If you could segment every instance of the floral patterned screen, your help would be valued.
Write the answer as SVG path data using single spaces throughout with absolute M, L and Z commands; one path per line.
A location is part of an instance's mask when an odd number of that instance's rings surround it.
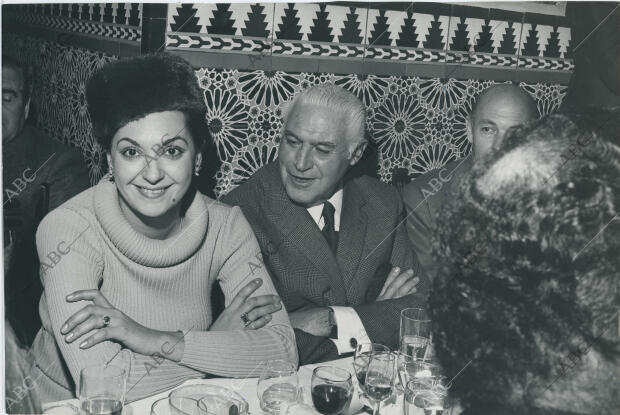
M 414 177 L 468 154 L 471 148 L 466 136 L 465 122 L 476 96 L 495 82 L 491 81 L 368 75 L 343 75 L 327 73 L 292 73 L 261 71 L 218 70 L 202 68 L 197 71 L 199 84 L 203 90 L 207 107 L 207 123 L 216 143 L 222 166 L 217 174 L 217 194 L 224 194 L 247 179 L 263 165 L 276 158 L 282 119 L 282 105 L 300 91 L 312 85 L 330 82 L 343 86 L 356 94 L 363 100 L 368 112 L 367 126 L 372 138 L 371 149 L 378 152 L 380 179 L 391 183 L 394 168 L 406 168 L 410 176 Z M 519 84 L 536 99 L 540 114 L 546 114 L 558 108 L 565 93 L 565 87 L 557 84 Z

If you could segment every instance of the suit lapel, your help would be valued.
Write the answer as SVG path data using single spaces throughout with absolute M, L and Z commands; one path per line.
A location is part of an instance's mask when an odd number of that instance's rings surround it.
M 270 209 L 276 220 L 272 222 L 275 227 L 279 229 L 282 234 L 283 244 L 293 246 L 314 265 L 319 278 L 324 279 L 324 284 L 332 289 L 332 294 L 328 295 L 331 304 L 346 304 L 346 294 L 340 273 L 340 269 L 333 253 L 318 227 L 306 209 L 291 202 L 281 181 L 280 174 L 277 167 L 270 172 L 268 183 L 274 184 L 265 194 L 266 204 Z
M 352 287 L 364 250 L 366 235 L 367 224 L 366 201 L 362 194 L 362 190 L 355 182 L 351 181 L 344 187 L 343 201 L 341 214 L 337 255 L 343 278 L 342 283 L 344 287 Z

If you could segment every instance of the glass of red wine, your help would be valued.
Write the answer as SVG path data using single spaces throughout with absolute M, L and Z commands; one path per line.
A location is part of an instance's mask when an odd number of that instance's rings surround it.
M 396 368 L 395 361 L 396 356 L 393 353 L 389 352 L 377 352 L 372 354 L 367 369 L 365 382 L 366 396 L 376 404 L 372 415 L 379 415 L 381 402 L 387 399 L 391 396 L 393 391 Z
M 324 415 L 339 415 L 345 412 L 349 406 L 351 402 L 353 391 L 353 384 L 351 375 L 348 371 L 336 367 L 326 366 L 318 366 L 313 372 L 311 382 L 311 393 L 313 403 L 317 411 Z
M 372 354 L 380 352 L 390 352 L 389 348 L 383 345 L 376 343 L 359 343 L 357 346 L 355 351 L 353 365 L 357 380 L 362 394 L 366 394 L 365 384 L 367 368 Z
M 96 365 L 83 368 L 80 373 L 79 397 L 81 410 L 86 415 L 121 415 L 124 404 L 126 389 L 126 374 L 125 370 L 119 367 L 111 365 Z

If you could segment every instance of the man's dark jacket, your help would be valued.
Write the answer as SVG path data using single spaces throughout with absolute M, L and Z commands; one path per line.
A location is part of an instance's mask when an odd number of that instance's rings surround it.
M 394 347 L 398 345 L 400 309 L 425 305 L 428 284 L 410 244 L 405 227 L 403 206 L 395 189 L 372 178 L 360 177 L 345 181 L 337 251 L 334 255 L 319 228 L 305 208 L 295 204 L 290 200 L 282 183 L 277 160 L 259 170 L 246 182 L 223 198 L 224 202 L 241 207 L 252 227 L 260 245 L 265 262 L 288 312 L 328 306 L 349 306 L 355 309 L 372 341 Z M 337 347 L 326 337 L 318 337 L 297 329 L 295 331 L 301 364 L 338 359 Z M 420 279 L 416 294 L 393 300 L 376 301 L 390 271 L 396 265 L 403 271 L 412 268 Z

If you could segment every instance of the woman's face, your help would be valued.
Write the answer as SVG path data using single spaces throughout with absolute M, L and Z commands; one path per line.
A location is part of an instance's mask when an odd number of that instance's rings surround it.
M 118 130 L 112 139 L 108 162 L 113 169 L 115 183 L 121 196 L 121 200 L 134 214 L 150 219 L 161 218 L 171 214 L 176 215 L 181 201 L 190 186 L 195 165 L 200 164 L 201 156 L 197 151 L 187 126 L 185 115 L 179 111 L 165 111 L 150 114 L 138 120 L 130 122 Z

